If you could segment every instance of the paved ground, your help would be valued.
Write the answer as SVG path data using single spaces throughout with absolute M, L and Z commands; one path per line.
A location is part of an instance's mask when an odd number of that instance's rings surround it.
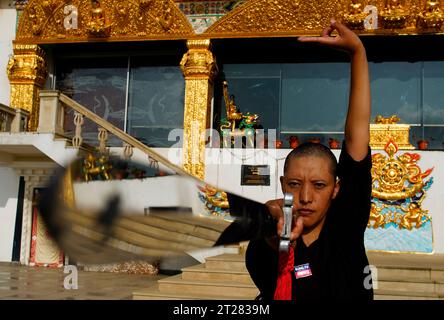
M 65 278 L 68 274 L 63 274 L 64 268 L 53 269 L 38 267 L 29 267 L 16 265 L 5 263 L 0 263 L 0 300 L 27 300 L 31 299 L 46 300 L 117 300 L 132 299 L 132 292 L 142 288 L 146 288 L 156 284 L 157 280 L 166 277 L 163 275 L 154 276 L 146 275 L 136 275 L 116 273 L 92 272 L 78 271 L 78 290 L 66 290 L 64 287 Z M 68 284 L 73 282 L 66 281 Z

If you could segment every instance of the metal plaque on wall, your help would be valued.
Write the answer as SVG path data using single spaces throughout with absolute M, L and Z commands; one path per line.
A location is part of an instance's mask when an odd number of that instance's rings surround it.
M 242 165 L 241 170 L 241 185 L 246 186 L 270 186 L 270 165 Z

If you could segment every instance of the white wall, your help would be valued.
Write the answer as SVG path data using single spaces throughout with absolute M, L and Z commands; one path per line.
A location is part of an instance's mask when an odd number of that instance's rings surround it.
M 14 5 L 9 6 L 14 1 L 6 0 L 0 0 L 0 102 L 8 106 L 10 102 L 10 87 L 6 72 L 7 62 L 8 64 L 9 56 L 13 53 L 12 46 L 12 42 L 15 38 L 16 20 L 16 10 Z
M 14 235 L 18 193 L 19 183 L 19 178 L 13 169 L 10 168 L 0 167 L 0 262 L 10 262 L 12 258 L 13 241 Z

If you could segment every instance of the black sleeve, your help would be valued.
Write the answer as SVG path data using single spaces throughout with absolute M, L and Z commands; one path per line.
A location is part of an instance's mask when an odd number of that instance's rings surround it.
M 336 210 L 335 211 L 336 219 L 340 220 L 338 224 L 345 227 L 350 231 L 356 231 L 362 234 L 365 232 L 370 214 L 372 182 L 371 173 L 372 162 L 371 155 L 371 150 L 369 146 L 367 156 L 363 160 L 359 161 L 355 161 L 347 152 L 345 142 L 342 147 L 337 170 L 340 181 L 340 190 L 335 201 Z

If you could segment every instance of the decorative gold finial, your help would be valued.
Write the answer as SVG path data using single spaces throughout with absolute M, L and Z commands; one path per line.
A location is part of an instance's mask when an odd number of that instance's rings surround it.
M 397 116 L 395 114 L 388 118 L 386 118 L 381 115 L 377 115 L 375 118 L 375 123 L 378 124 L 395 124 L 399 122 L 400 120 L 401 119 Z

